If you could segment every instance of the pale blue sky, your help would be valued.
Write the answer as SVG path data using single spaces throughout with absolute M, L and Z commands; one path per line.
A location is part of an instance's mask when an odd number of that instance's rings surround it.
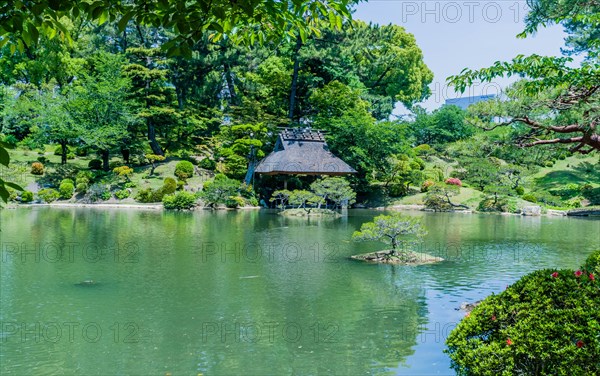
M 425 64 L 434 72 L 434 80 L 430 86 L 434 94 L 422 105 L 430 110 L 437 108 L 448 98 L 454 98 L 460 96 L 445 84 L 446 76 L 457 74 L 464 68 L 480 68 L 489 66 L 499 60 L 508 60 L 519 54 L 560 55 L 560 49 L 563 45 L 564 34 L 561 27 L 556 25 L 539 31 L 535 36 L 517 40 L 516 35 L 523 30 L 523 19 L 528 9 L 524 1 L 509 0 L 501 1 L 443 1 L 435 0 L 424 1 L 400 0 L 371 0 L 358 5 L 353 18 L 380 24 L 396 24 L 402 26 L 416 37 L 417 43 L 423 51 Z M 495 83 L 476 86 L 462 96 L 489 94 L 496 94 L 512 80 L 499 80 Z M 406 112 L 398 108 L 397 113 Z

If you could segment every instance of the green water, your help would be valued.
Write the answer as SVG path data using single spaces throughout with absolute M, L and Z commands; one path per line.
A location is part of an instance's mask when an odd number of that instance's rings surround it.
M 349 218 L 320 220 L 288 219 L 266 211 L 173 213 L 116 209 L 82 209 L 33 208 L 1 211 L 0 342 L 0 375 L 166 375 L 193 375 L 338 374 L 342 375 L 393 374 L 452 374 L 447 357 L 442 353 L 445 335 L 465 313 L 455 310 L 463 301 L 473 301 L 502 290 L 528 271 L 544 267 L 578 267 L 590 252 L 600 247 L 600 221 L 568 218 L 540 218 L 488 215 L 410 213 L 421 218 L 429 232 L 421 250 L 447 258 L 447 262 L 417 267 L 363 264 L 347 260 L 350 255 L 383 248 L 382 244 L 349 242 L 352 232 L 381 211 L 351 211 Z

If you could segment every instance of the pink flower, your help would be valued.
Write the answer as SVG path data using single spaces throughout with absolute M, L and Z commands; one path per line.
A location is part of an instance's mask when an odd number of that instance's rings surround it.
M 514 343 L 513 342 L 509 337 L 506 341 L 507 345 L 510 346 Z
M 496 316 L 494 314 L 491 319 L 493 320 L 491 321 L 495 321 L 496 320 Z
M 466 318 L 470 317 L 470 312 L 467 312 L 465 316 Z
M 550 275 L 554 278 L 557 278 L 558 276 L 558 272 L 555 272 Z
M 446 185 L 447 184 L 459 186 L 462 186 L 462 183 L 460 179 L 456 178 L 449 178 L 445 180 Z
M 576 343 L 576 346 L 579 348 L 583 348 L 581 347 L 585 346 L 584 342 L 580 340 L 579 339 Z
M 595 278 L 594 274 L 590 273 L 589 275 L 589 279 L 593 281 L 595 280 Z
M 579 277 L 584 273 L 580 270 L 578 270 L 574 273 L 576 277 Z

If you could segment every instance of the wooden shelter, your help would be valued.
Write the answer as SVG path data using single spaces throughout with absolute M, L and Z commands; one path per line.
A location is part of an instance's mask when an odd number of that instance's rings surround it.
M 276 142 L 274 150 L 267 156 L 256 166 L 255 173 L 265 175 L 327 175 L 338 176 L 343 175 L 354 174 L 357 172 L 342 160 L 330 152 L 325 140 L 323 132 L 318 130 L 312 130 L 309 128 L 284 128 L 280 133 Z

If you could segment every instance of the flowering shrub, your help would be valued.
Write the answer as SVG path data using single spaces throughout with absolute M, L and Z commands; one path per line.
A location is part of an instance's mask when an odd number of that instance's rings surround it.
M 44 166 L 42 163 L 38 162 L 33 162 L 31 166 L 31 174 L 36 175 L 43 175 L 44 173 Z
M 451 359 L 453 369 L 460 375 L 533 374 L 600 374 L 600 311 L 597 307 L 600 300 L 600 283 L 589 269 L 598 265 L 599 251 L 593 254 L 580 270 L 538 270 L 523 277 L 500 294 L 489 296 L 474 309 L 469 316 L 462 320 L 447 338 L 447 352 Z
M 462 183 L 460 179 L 456 178 L 449 178 L 445 180 L 445 183 L 451 185 L 462 186 Z
M 422 183 L 421 188 L 421 192 L 428 192 L 429 188 L 435 184 L 434 181 L 430 180 L 426 180 Z

